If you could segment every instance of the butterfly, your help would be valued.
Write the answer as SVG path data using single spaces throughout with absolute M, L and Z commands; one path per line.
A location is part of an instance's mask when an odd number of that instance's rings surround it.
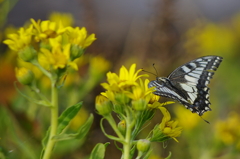
M 167 77 L 157 77 L 157 79 L 148 83 L 148 88 L 155 87 L 153 94 L 161 96 L 171 98 L 179 102 L 183 105 L 193 113 L 197 113 L 200 117 L 206 112 L 211 110 L 210 106 L 209 95 L 210 87 L 209 89 L 207 85 L 210 83 L 210 79 L 213 77 L 214 73 L 217 69 L 222 61 L 223 58 L 219 56 L 204 56 L 191 61 L 181 66 L 176 69 Z

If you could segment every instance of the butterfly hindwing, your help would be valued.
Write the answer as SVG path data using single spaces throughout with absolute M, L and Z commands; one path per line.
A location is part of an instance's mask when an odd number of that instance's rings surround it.
M 205 112 L 210 110 L 209 91 L 210 90 L 207 86 L 210 82 L 210 80 L 219 66 L 222 60 L 222 57 L 216 56 L 205 56 L 191 61 L 181 66 L 176 69 L 166 78 L 162 77 L 158 77 L 157 80 L 149 82 L 149 87 L 155 86 L 155 90 L 154 94 L 174 99 L 178 101 L 193 112 L 201 115 Z

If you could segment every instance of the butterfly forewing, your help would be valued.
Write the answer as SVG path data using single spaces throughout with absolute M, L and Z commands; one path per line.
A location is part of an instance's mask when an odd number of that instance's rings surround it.
M 166 78 L 157 77 L 157 80 L 149 82 L 149 87 L 155 87 L 156 92 L 155 90 L 154 94 L 162 96 L 171 98 L 176 100 L 183 104 L 186 108 L 190 109 L 192 112 L 197 113 L 201 115 L 205 112 L 211 110 L 209 106 L 210 106 L 209 97 L 209 90 L 210 90 L 207 86 L 210 82 L 210 80 L 219 66 L 222 60 L 222 57 L 216 56 L 205 56 L 191 61 L 181 66 L 176 69 Z

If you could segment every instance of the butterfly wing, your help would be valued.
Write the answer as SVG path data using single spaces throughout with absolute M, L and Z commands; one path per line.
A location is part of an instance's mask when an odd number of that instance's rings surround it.
M 210 82 L 210 80 L 219 66 L 222 60 L 222 57 L 218 56 L 205 56 L 191 61 L 179 67 L 172 72 L 168 77 L 171 83 L 172 87 L 173 87 L 182 92 L 187 98 L 188 103 L 184 104 L 185 106 L 193 112 L 195 112 L 201 115 L 205 112 L 211 110 L 209 106 L 210 106 L 209 97 L 209 90 L 210 90 L 207 86 Z

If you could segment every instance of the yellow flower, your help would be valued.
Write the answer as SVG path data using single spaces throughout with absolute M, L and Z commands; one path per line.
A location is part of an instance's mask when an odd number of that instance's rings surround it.
M 53 48 L 52 52 L 47 49 L 43 48 L 41 48 L 41 53 L 39 55 L 39 62 L 45 69 L 50 70 L 51 68 L 55 69 L 55 70 L 59 68 L 62 69 L 66 67 L 68 59 L 67 59 L 66 55 L 63 54 L 61 48 L 56 47 L 54 48 Z
M 35 39 L 38 43 L 41 40 L 45 40 L 49 38 L 54 38 L 63 33 L 64 33 L 66 28 L 64 28 L 60 21 L 59 23 L 48 21 L 50 20 L 42 21 L 38 20 L 37 22 L 33 19 L 31 19 L 31 21 L 33 25 L 35 30 L 34 31 Z
M 110 101 L 115 102 L 116 102 L 115 99 L 115 95 L 113 91 L 108 90 L 106 91 L 101 93 L 101 95 L 102 95 L 108 98 Z
M 172 120 L 171 122 L 171 118 L 170 114 L 165 107 L 159 107 L 159 108 L 161 111 L 163 115 L 163 118 L 161 124 L 159 126 L 160 130 L 167 136 L 171 137 L 172 138 L 176 141 L 178 142 L 179 141 L 175 138 L 179 136 L 180 136 L 182 129 L 182 127 L 177 127 L 178 123 L 178 121 L 174 121 Z
M 120 71 L 119 75 L 118 75 L 114 73 L 110 73 L 112 72 L 107 73 L 107 79 L 108 83 L 104 83 L 100 84 L 107 90 L 116 91 L 116 92 L 120 92 L 124 91 L 124 89 L 126 90 L 131 87 L 134 86 L 138 85 L 139 84 L 135 81 L 138 79 L 143 76 L 147 76 L 146 74 L 144 75 L 138 75 L 138 73 L 142 70 L 140 69 L 135 72 L 136 66 L 136 64 L 132 64 L 129 70 L 129 72 L 123 65 L 120 69 Z
M 147 100 L 147 102 L 149 102 L 151 98 L 152 94 L 153 90 L 154 91 L 153 89 L 149 89 L 148 86 L 149 81 L 147 78 L 143 84 L 143 82 L 140 78 L 139 80 L 139 83 L 138 83 L 132 87 L 132 91 L 131 92 L 127 92 L 125 93 L 129 96 L 128 97 L 134 100 L 143 99 Z
M 30 45 L 32 37 L 32 33 L 33 27 L 31 24 L 27 29 L 21 28 L 20 29 L 17 34 L 9 34 L 8 37 L 10 39 L 5 40 L 3 43 L 7 44 L 9 47 L 11 49 L 15 51 L 19 51 Z
M 79 47 L 84 49 L 85 48 L 92 44 L 92 42 L 96 40 L 95 35 L 96 34 L 87 35 L 87 31 L 85 27 L 82 27 L 81 29 L 78 27 L 74 28 L 70 27 L 67 27 L 66 33 L 68 37 L 68 42 L 74 45 L 80 46 Z
M 143 71 L 140 69 L 135 72 L 136 66 L 136 64 L 132 64 L 129 70 L 129 71 L 123 66 L 121 67 L 119 75 L 120 85 L 121 86 L 128 85 L 132 86 L 130 85 L 134 85 L 136 84 L 136 80 L 141 77 L 145 76 L 149 76 L 145 74 L 146 75 L 138 75 L 140 71 Z
M 71 14 L 67 13 L 64 13 L 54 12 L 50 14 L 49 19 L 49 20 L 53 22 L 60 23 L 65 27 L 70 26 L 72 26 L 74 22 L 73 16 Z
M 153 94 L 149 94 L 149 99 L 150 97 L 149 104 L 153 104 L 154 102 L 159 101 L 160 97 L 161 96 L 156 95 L 152 93 Z M 174 102 L 173 101 L 173 103 L 174 103 Z
M 49 40 L 51 48 L 51 50 L 45 48 L 41 48 L 40 51 L 38 58 L 39 63 L 46 69 L 48 70 L 53 69 L 55 70 L 60 69 L 67 68 L 68 65 L 76 70 L 78 69 L 78 68 L 76 63 L 70 60 L 70 44 L 62 46 L 55 37 L 54 39 Z

